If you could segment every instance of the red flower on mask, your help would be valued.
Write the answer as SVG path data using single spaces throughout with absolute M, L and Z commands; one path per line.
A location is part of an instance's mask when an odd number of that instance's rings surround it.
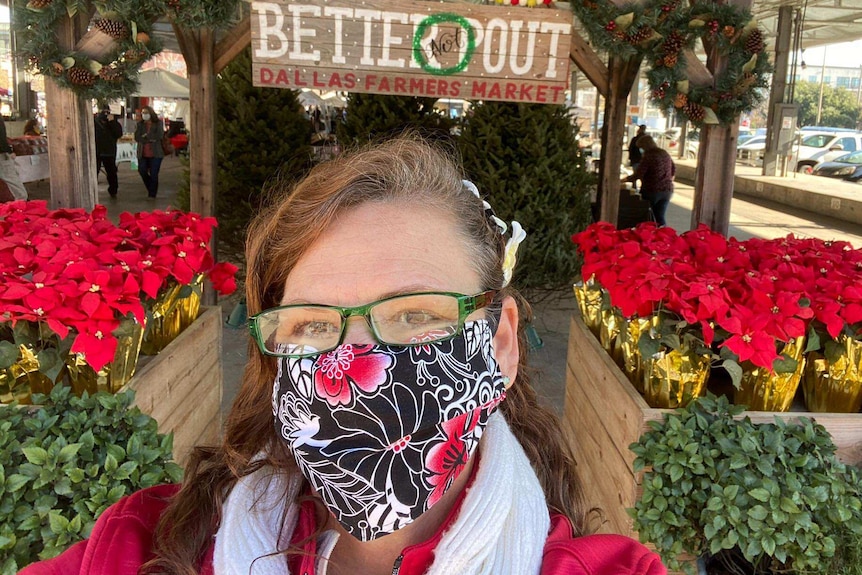
M 474 431 L 479 421 L 481 408 L 464 414 L 440 424 L 446 436 L 444 441 L 435 445 L 429 450 L 425 465 L 426 469 L 429 473 L 427 477 L 428 483 L 433 486 L 433 490 L 428 500 L 429 507 L 439 501 L 462 471 L 469 458 L 469 447 L 465 439 Z
M 314 375 L 315 390 L 318 396 L 326 400 L 331 406 L 348 405 L 352 399 L 352 389 L 354 385 L 366 393 L 373 393 L 387 381 L 387 370 L 393 365 L 393 358 L 385 353 L 373 352 L 374 346 L 345 344 L 329 352 L 323 354 L 315 361 L 316 369 Z

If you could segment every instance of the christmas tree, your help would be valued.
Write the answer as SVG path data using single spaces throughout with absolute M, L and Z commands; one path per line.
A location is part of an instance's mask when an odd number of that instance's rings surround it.
M 562 106 L 489 102 L 473 104 L 467 115 L 458 142 L 467 174 L 501 219 L 519 221 L 528 234 L 519 254 L 514 282 L 518 287 L 528 289 L 545 288 L 556 289 L 572 283 L 579 271 L 579 260 L 570 243 L 571 235 L 585 228 L 591 220 L 589 191 L 594 179 L 580 153 L 576 140 L 576 129 Z
M 285 181 L 296 180 L 310 167 L 311 153 L 310 141 L 311 126 L 298 99 L 298 92 L 292 90 L 256 87 L 252 86 L 250 50 L 247 49 L 233 60 L 219 75 L 216 81 L 217 94 L 216 145 L 217 176 L 216 215 L 219 223 L 218 232 L 219 248 L 227 259 L 242 258 L 246 229 L 252 217 L 266 201 L 266 183 L 275 177 Z
M 409 96 L 397 96 L 351 93 L 348 97 L 348 103 L 346 120 L 338 126 L 337 135 L 340 145 L 348 147 L 353 147 L 412 129 L 431 139 L 447 138 L 453 123 L 449 118 L 434 109 L 435 98 L 424 98 Z

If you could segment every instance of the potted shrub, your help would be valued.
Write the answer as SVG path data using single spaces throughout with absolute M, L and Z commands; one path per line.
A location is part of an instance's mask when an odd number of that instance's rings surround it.
M 11 575 L 31 562 L 56 556 L 73 543 L 88 537 L 97 517 L 109 506 L 122 497 L 144 487 L 181 480 L 182 469 L 172 461 L 172 435 L 158 434 L 156 421 L 131 405 L 134 397 L 132 392 L 75 396 L 67 386 L 55 386 L 47 396 L 38 394 L 32 397 L 39 407 L 23 408 L 13 405 L 0 405 L 0 556 L 0 575 Z
M 804 418 L 788 423 L 776 417 L 775 422 L 756 425 L 747 417 L 738 418 L 745 407 L 731 405 L 726 399 L 708 395 L 649 424 L 651 429 L 629 448 L 635 453 L 634 472 L 643 472 L 641 497 L 629 511 L 641 541 L 653 543 L 669 568 L 694 572 L 693 564 L 679 561 L 682 553 L 701 558 L 709 573 L 750 574 L 805 573 L 854 573 L 857 550 L 847 549 L 862 540 L 862 485 L 858 471 L 837 461 L 830 433 L 814 421 Z

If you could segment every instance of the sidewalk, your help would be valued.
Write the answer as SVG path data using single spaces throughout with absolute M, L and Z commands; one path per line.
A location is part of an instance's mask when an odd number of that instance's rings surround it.
M 566 360 L 570 319 L 577 307 L 570 289 L 563 289 L 534 304 L 534 327 L 545 345 L 529 354 L 534 386 L 543 403 L 562 415 L 565 397 Z M 730 235 L 743 239 L 756 236 L 767 238 L 780 237 L 792 234 L 850 241 L 856 246 L 862 246 L 862 226 L 786 208 L 763 200 L 734 197 Z M 146 191 L 137 172 L 132 171 L 129 163 L 120 163 L 118 199 L 111 199 L 107 193 L 107 186 L 104 174 L 99 176 L 99 200 L 108 207 L 109 216 L 114 220 L 123 211 L 137 212 L 172 207 L 182 176 L 181 158 L 165 158 L 160 176 L 159 196 L 155 202 L 146 200 Z M 240 385 L 250 340 L 246 327 L 234 328 L 225 325 L 223 343 L 224 393 L 222 407 L 225 414 Z M 693 199 L 693 188 L 679 183 L 667 214 L 668 225 L 681 232 L 689 229 Z M 26 185 L 33 199 L 50 199 L 50 190 L 47 182 Z M 220 301 L 224 319 L 228 318 L 240 295 L 236 294 Z

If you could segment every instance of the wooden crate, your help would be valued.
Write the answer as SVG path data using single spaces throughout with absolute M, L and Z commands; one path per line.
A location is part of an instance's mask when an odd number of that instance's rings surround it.
M 222 361 L 222 315 L 219 307 L 204 308 L 198 319 L 157 355 L 149 358 L 143 357 L 136 374 L 126 386 L 136 391 L 135 403 L 141 410 L 155 418 L 162 433 L 174 432 L 173 455 L 178 464 L 184 465 L 193 445 L 217 442 L 221 434 L 221 416 L 220 411 L 223 384 Z
M 563 428 L 575 454 L 578 470 L 589 504 L 601 508 L 606 519 L 601 532 L 617 533 L 636 537 L 626 510 L 634 505 L 639 495 L 639 476 L 633 472 L 634 455 L 628 448 L 647 429 L 647 421 L 659 420 L 670 410 L 650 408 L 576 313 L 571 320 L 567 364 L 567 383 Z M 775 416 L 788 419 L 804 415 L 816 420 L 830 432 L 837 447 L 839 459 L 847 463 L 862 464 L 862 414 L 753 412 L 744 412 L 754 423 L 773 422 Z

